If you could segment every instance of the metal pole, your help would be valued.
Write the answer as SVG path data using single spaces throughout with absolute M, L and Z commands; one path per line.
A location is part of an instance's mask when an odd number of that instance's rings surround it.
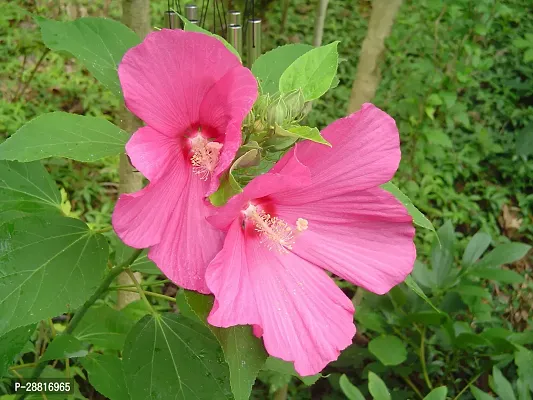
M 189 21 L 198 20 L 198 7 L 194 4 L 186 4 L 185 7 L 185 16 Z
M 249 68 L 251 68 L 256 59 L 261 55 L 261 19 L 249 19 L 248 21 L 246 42 L 247 46 L 247 64 Z
M 240 11 L 236 10 L 231 10 L 229 11 L 228 12 L 228 25 L 241 25 L 241 15 Z
M 179 16 L 178 15 L 175 11 L 165 11 L 165 23 L 164 27 L 166 28 L 173 29 L 181 29 L 181 25 Z
M 242 28 L 240 25 L 232 24 L 228 26 L 227 34 L 228 42 L 236 49 L 238 53 L 242 56 Z
M 194 25 L 199 25 L 199 20 L 193 19 L 194 20 L 189 20 L 190 23 Z

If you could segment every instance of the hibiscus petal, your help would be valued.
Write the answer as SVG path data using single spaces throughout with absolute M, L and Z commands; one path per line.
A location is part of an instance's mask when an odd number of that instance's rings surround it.
M 225 135 L 223 148 L 214 175 L 216 177 L 220 176 L 230 165 L 242 141 L 241 126 L 243 120 L 251 109 L 258 94 L 257 81 L 249 69 L 238 66 L 227 72 L 209 91 L 206 95 L 200 107 L 200 123 L 211 128 L 215 131 Z M 218 180 L 215 180 L 214 190 L 218 185 Z
M 127 51 L 118 68 L 119 76 L 127 107 L 148 125 L 168 136 L 173 136 L 186 133 L 186 129 L 198 125 L 200 105 L 211 87 L 231 69 L 240 65 L 239 60 L 219 40 L 201 33 L 163 29 L 149 34 L 142 43 Z
M 131 194 L 122 194 L 117 201 L 112 217 L 113 228 L 123 242 L 132 247 L 139 248 L 146 248 L 159 242 L 168 223 L 171 214 L 183 195 L 182 188 L 187 187 L 191 178 L 190 165 L 186 165 L 184 158 L 175 158 L 167 167 L 158 180 L 152 182 L 142 190 Z M 151 174 L 148 168 L 149 176 Z
M 393 119 L 387 114 L 371 104 L 366 103 L 362 106 L 361 110 L 345 118 L 340 119 L 332 123 L 321 132 L 325 139 L 331 143 L 331 148 L 309 141 L 305 141 L 297 144 L 294 149 L 287 153 L 280 162 L 285 162 L 284 158 L 291 158 L 297 154 L 300 161 L 310 169 L 312 184 L 312 188 L 302 187 L 301 192 L 306 192 L 310 200 L 317 200 L 327 195 L 337 195 L 355 190 L 362 190 L 382 184 L 390 180 L 398 168 L 401 156 L 399 144 L 399 134 Z M 302 195 L 299 191 L 287 195 Z
M 248 237 L 243 239 L 243 235 L 233 232 L 228 234 L 223 253 L 209 267 L 207 273 L 207 281 L 215 296 L 217 303 L 208 320 L 212 324 L 219 326 L 229 326 L 239 324 L 254 324 L 254 334 L 262 335 L 266 349 L 270 355 L 289 361 L 294 361 L 296 371 L 303 376 L 316 374 L 330 362 L 337 359 L 341 351 L 351 344 L 355 331 L 353 320 L 353 306 L 351 302 L 324 271 L 292 253 L 282 254 L 270 250 L 256 238 Z M 235 222 L 230 231 L 242 229 Z M 247 290 L 244 295 L 239 292 L 243 287 Z
M 206 202 L 204 197 L 208 183 L 200 180 L 193 176 L 183 188 L 177 201 L 169 216 L 165 231 L 159 242 L 150 249 L 148 256 L 162 271 L 168 278 L 178 285 L 186 289 L 198 291 L 206 294 L 210 293 L 205 281 L 205 272 L 208 265 L 222 248 L 224 233 L 212 227 L 206 220 L 206 216 L 212 213 L 212 206 Z
M 176 157 L 179 157 L 183 154 L 178 141 L 176 138 L 170 138 L 147 126 L 145 126 L 136 131 L 126 145 L 126 151 L 133 165 L 147 178 L 151 181 L 155 180 L 166 170 L 168 166 Z
M 373 188 L 364 191 L 345 193 L 341 196 L 332 195 L 317 202 L 308 202 L 308 195 L 301 197 L 299 202 L 295 196 L 290 199 L 279 196 L 274 198 L 278 217 L 291 222 L 304 217 L 308 222 L 308 229 L 297 237 L 292 251 L 312 263 L 330 271 L 344 279 L 375 293 L 383 294 L 404 280 L 412 270 L 416 254 L 413 238 L 415 233 L 411 218 L 403 205 L 391 194 L 379 188 Z

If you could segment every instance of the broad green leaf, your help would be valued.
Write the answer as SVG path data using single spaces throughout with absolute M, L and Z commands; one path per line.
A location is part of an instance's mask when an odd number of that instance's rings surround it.
M 8 367 L 12 365 L 16 357 L 28 341 L 35 329 L 35 324 L 24 326 L 22 326 L 8 332 L 0 336 L 0 378 L 5 374 L 8 369 Z
M 251 149 L 235 160 L 229 170 L 223 174 L 220 185 L 217 191 L 208 197 L 210 201 L 214 206 L 222 206 L 227 202 L 229 198 L 242 192 L 242 188 L 241 187 L 233 175 L 234 169 L 247 165 L 258 156 L 259 152 L 258 149 Z
M 2 144 L 0 144 L 0 159 L 13 160 L 25 162 L 43 159 L 50 157 L 63 157 L 86 162 L 94 161 L 112 155 L 117 155 L 124 152 L 125 145 L 129 138 L 129 134 L 105 119 L 60 112 L 53 112 L 38 116 L 23 126 Z
M 287 93 L 301 88 L 306 101 L 314 100 L 320 97 L 329 90 L 337 73 L 338 61 L 338 54 L 337 47 L 340 41 L 336 41 L 331 44 L 315 48 L 302 55 L 293 62 L 282 74 L 279 81 L 279 90 L 283 93 Z
M 232 399 L 229 383 L 229 372 L 218 342 L 208 329 L 202 324 L 179 315 L 167 313 L 165 314 L 145 317 L 136 324 L 127 336 L 123 354 L 123 367 L 131 400 L 161 399 L 194 400 Z
M 530 383 L 526 381 L 522 378 L 518 378 L 515 382 L 516 386 L 516 392 L 518 396 L 518 400 L 532 400 L 532 394 L 533 388 L 532 383 Z
M 476 400 L 492 400 L 495 398 L 485 392 L 474 386 L 471 386 L 470 390 L 472 394 Z
M 369 381 L 368 386 L 369 391 L 375 400 L 391 400 L 391 396 L 389 391 L 386 385 L 381 378 L 371 371 L 369 371 L 368 377 Z
M 125 339 L 127 334 L 134 324 L 133 320 L 127 317 L 124 313 L 114 309 L 104 303 L 97 303 L 89 308 L 84 317 L 76 327 L 72 333 L 79 341 L 90 343 L 96 346 L 108 349 L 117 350 L 122 350 L 124 345 Z
M 352 384 L 346 376 L 344 373 L 340 378 L 339 380 L 339 384 L 341 388 L 342 391 L 347 398 L 349 400 L 365 400 L 364 396 L 362 394 L 358 388 Z
M 533 123 L 529 123 L 526 127 L 522 128 L 516 135 L 516 153 L 520 156 L 525 157 L 533 154 Z
M 75 219 L 49 216 L 50 217 L 25 217 L 8 222 L 0 227 L 0 289 L 0 333 L 12 329 L 72 311 L 81 306 L 99 285 L 105 271 L 108 254 L 108 245 L 104 236 L 91 232 L 85 223 Z
M 446 314 L 441 312 L 425 311 L 418 312 L 413 312 L 408 314 L 401 319 L 409 323 L 415 322 L 420 323 L 424 325 L 441 325 L 445 322 L 447 318 Z
M 497 246 L 479 261 L 476 267 L 496 268 L 513 262 L 519 260 L 524 257 L 531 248 L 531 246 L 523 243 L 515 242 L 511 243 L 503 244 Z
M 40 215 L 41 214 L 54 214 L 61 215 L 61 195 L 54 182 L 40 162 L 25 163 L 21 163 L 13 161 L 0 161 L 0 224 L 8 220 L 24 216 L 30 214 Z
M 431 129 L 427 131 L 426 130 L 425 135 L 429 143 L 432 144 L 444 147 L 445 148 L 452 148 L 453 144 L 450 138 L 447 134 L 440 130 L 435 129 Z
M 473 268 L 468 271 L 468 275 L 475 276 L 485 279 L 492 280 L 503 283 L 511 284 L 520 283 L 524 281 L 524 277 L 516 272 L 510 270 L 487 268 Z
M 514 355 L 515 363 L 518 369 L 518 375 L 528 382 L 533 385 L 533 351 L 521 346 L 517 346 L 518 348 Z
M 454 229 L 450 221 L 448 221 L 438 229 L 437 236 L 432 245 L 430 257 L 432 270 L 434 275 L 434 280 L 439 287 L 445 287 L 454 279 L 457 272 L 453 268 L 454 263 L 455 235 Z
M 467 267 L 471 265 L 478 260 L 481 256 L 487 249 L 492 241 L 491 236 L 486 233 L 479 231 L 471 238 L 463 254 L 462 262 L 463 266 Z
M 185 297 L 189 305 L 199 318 L 213 333 L 216 336 L 222 347 L 226 361 L 229 367 L 231 388 L 234 396 L 236 400 L 246 400 L 250 398 L 252 387 L 259 372 L 265 363 L 267 356 L 261 340 L 253 335 L 251 326 L 236 326 L 228 328 L 220 328 L 207 324 L 206 319 L 213 306 L 213 297 L 202 295 L 198 293 L 190 291 L 185 291 Z
M 315 375 L 309 376 L 301 376 L 295 371 L 294 366 L 292 362 L 288 362 L 275 357 L 269 356 L 266 361 L 264 369 L 274 371 L 280 373 L 294 376 L 301 380 L 304 384 L 308 386 L 312 385 L 323 376 L 320 373 Z
M 406 208 L 409 213 L 413 219 L 413 223 L 422 227 L 436 232 L 434 227 L 430 221 L 418 210 L 407 196 L 396 186 L 392 182 L 388 182 L 380 186 L 381 188 L 389 192 L 395 196 Z
M 130 396 L 127 389 L 126 382 L 121 360 L 117 356 L 104 354 L 92 353 L 79 361 L 87 371 L 89 383 L 101 394 L 112 400 L 129 400 Z
M 146 248 L 136 259 L 130 268 L 134 271 L 142 272 L 142 273 L 154 275 L 159 275 L 163 273 L 158 268 L 147 256 L 148 251 Z M 125 244 L 115 235 L 111 239 L 115 249 L 115 254 L 114 261 L 117 266 L 127 261 L 136 249 L 130 247 Z
M 224 44 L 224 46 L 234 54 L 241 62 L 241 57 L 237 50 L 227 41 L 222 37 L 216 34 L 211 33 L 210 31 L 206 30 L 195 24 L 193 24 L 184 17 L 178 14 L 183 22 L 184 26 L 183 30 L 188 31 L 202 33 L 214 37 Z
M 383 335 L 372 339 L 368 345 L 369 351 L 383 364 L 387 366 L 392 366 L 402 364 L 407 358 L 407 350 L 405 344 L 398 337 L 390 335 Z
M 280 126 L 276 124 L 275 127 L 275 134 L 280 136 L 284 136 L 295 137 L 300 139 L 304 139 L 323 144 L 327 145 L 331 148 L 331 144 L 320 135 L 320 131 L 315 127 L 313 128 L 306 126 L 296 126 L 285 129 Z
M 488 300 L 492 299 L 491 293 L 486 289 L 481 286 L 475 285 L 461 284 L 453 288 L 454 291 L 458 293 L 462 296 L 469 296 L 483 298 Z
M 36 15 L 35 20 L 39 24 L 45 45 L 55 51 L 65 51 L 71 54 L 81 62 L 95 77 L 118 97 L 123 97 L 117 71 L 118 65 L 127 50 L 140 43 L 140 39 L 134 32 L 124 25 L 111 19 L 89 17 L 77 19 L 73 21 L 53 21 Z
M 498 368 L 494 365 L 492 374 L 493 384 L 493 388 L 496 394 L 503 400 L 516 400 L 515 394 L 514 394 L 511 383 L 506 379 Z
M 420 287 L 415 281 L 411 275 L 408 275 L 404 281 L 408 287 L 420 297 L 436 311 L 440 313 L 441 311 L 435 306 L 433 304 Z
M 88 354 L 87 347 L 76 338 L 73 336 L 66 334 L 61 334 L 55 337 L 47 348 L 46 351 L 39 361 L 44 361 L 57 360 L 69 358 L 83 357 Z
M 443 386 L 441 386 L 432 390 L 429 394 L 425 396 L 423 400 L 445 400 L 447 395 L 448 391 L 447 387 Z
M 251 70 L 254 75 L 258 80 L 262 93 L 276 94 L 279 90 L 279 84 L 280 78 L 285 70 L 297 59 L 304 54 L 313 49 L 313 46 L 304 44 L 290 44 L 278 47 L 260 56 L 254 63 Z
M 469 332 L 463 332 L 456 336 L 455 342 L 455 346 L 458 348 L 464 349 L 480 347 L 485 347 L 490 345 L 489 341 L 483 337 L 481 335 Z

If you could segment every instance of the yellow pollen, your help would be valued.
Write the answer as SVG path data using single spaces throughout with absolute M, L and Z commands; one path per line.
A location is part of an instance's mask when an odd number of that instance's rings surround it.
M 283 254 L 288 253 L 294 245 L 296 236 L 301 232 L 307 229 L 308 225 L 307 220 L 300 218 L 296 221 L 297 230 L 296 234 L 286 221 L 277 217 L 273 217 L 265 212 L 250 204 L 244 212 L 245 216 L 251 220 L 255 224 L 255 229 L 260 235 L 260 243 L 266 245 L 269 250 L 275 250 Z
M 199 134 L 197 136 L 190 140 L 192 153 L 191 162 L 193 169 L 193 173 L 199 176 L 200 180 L 206 181 L 214 171 L 218 162 L 219 157 L 222 144 L 215 142 L 210 142 Z

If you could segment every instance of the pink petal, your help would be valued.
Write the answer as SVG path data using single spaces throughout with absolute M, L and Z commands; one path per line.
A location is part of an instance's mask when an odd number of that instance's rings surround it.
M 198 125 L 200 114 L 200 106 L 206 95 L 215 83 L 235 67 L 243 68 L 237 58 L 218 39 L 200 33 L 163 29 L 149 34 L 142 43 L 127 52 L 120 63 L 118 71 L 127 107 L 148 125 L 168 136 L 173 136 L 186 133 L 187 129 Z
M 308 202 L 308 197 L 314 197 L 312 192 L 302 195 L 298 202 L 296 196 L 289 199 L 278 197 L 272 198 L 277 206 L 277 215 L 287 221 L 293 222 L 302 217 L 308 221 L 308 229 L 298 237 L 292 251 L 306 260 L 374 293 L 383 294 L 404 280 L 412 270 L 416 254 L 413 238 L 415 233 L 411 218 L 404 206 L 389 193 L 379 188 L 373 188 L 364 191 L 345 193 L 341 196 L 332 195 L 315 202 Z
M 161 174 L 165 172 L 169 164 L 175 158 L 181 156 L 182 151 L 177 138 L 170 138 L 147 126 L 145 126 L 136 131 L 126 145 L 126 151 L 134 167 L 138 169 L 141 173 L 151 181 L 157 179 Z
M 171 214 L 182 197 L 182 190 L 193 180 L 190 166 L 183 157 L 176 157 L 160 175 L 159 179 L 152 182 L 142 190 L 131 194 L 122 194 L 117 201 L 112 217 L 112 221 L 114 229 L 123 242 L 132 247 L 139 248 L 146 248 L 159 242 L 167 226 Z M 152 175 L 153 170 L 147 169 L 148 175 Z
M 218 177 L 229 167 L 242 141 L 241 126 L 243 120 L 251 109 L 258 95 L 257 82 L 249 69 L 241 67 L 237 67 L 228 71 L 207 93 L 200 107 L 200 121 L 202 125 L 210 127 L 213 131 L 226 134 L 224 144 L 214 175 Z M 213 193 L 218 185 L 218 180 L 214 179 L 212 188 Z
M 303 376 L 316 374 L 330 362 L 337 359 L 341 351 L 351 344 L 355 331 L 353 320 L 353 305 L 349 300 L 324 271 L 291 253 L 281 254 L 269 250 L 254 237 L 244 237 L 239 223 L 233 223 L 220 256 L 209 266 L 206 279 L 209 287 L 214 293 L 217 302 L 208 319 L 209 323 L 218 326 L 229 326 L 241 324 L 252 324 L 256 335 L 262 335 L 266 349 L 270 355 L 289 361 L 294 361 L 296 371 Z
M 362 190 L 388 182 L 392 178 L 398 167 L 400 160 L 399 134 L 393 119 L 387 114 L 371 104 L 366 103 L 362 106 L 361 110 L 345 118 L 337 120 L 324 129 L 321 133 L 331 144 L 332 148 L 309 141 L 304 141 L 298 144 L 279 161 L 287 162 L 283 159 L 293 157 L 297 154 L 300 161 L 310 169 L 313 189 L 305 187 L 302 191 L 314 191 L 306 195 L 313 197 L 308 200 L 317 200 L 326 195 L 339 195 L 347 191 Z M 290 194 L 301 195 L 295 192 Z
M 206 220 L 206 216 L 213 212 L 211 205 L 207 203 L 204 197 L 208 183 L 200 180 L 196 176 L 192 176 L 187 185 L 182 187 L 176 204 L 168 218 L 166 228 L 159 242 L 150 249 L 148 256 L 163 272 L 168 278 L 178 285 L 186 289 L 198 291 L 206 294 L 210 293 L 205 281 L 205 272 L 208 265 L 222 248 L 224 233 L 212 227 Z M 157 208 L 157 203 L 152 206 Z

